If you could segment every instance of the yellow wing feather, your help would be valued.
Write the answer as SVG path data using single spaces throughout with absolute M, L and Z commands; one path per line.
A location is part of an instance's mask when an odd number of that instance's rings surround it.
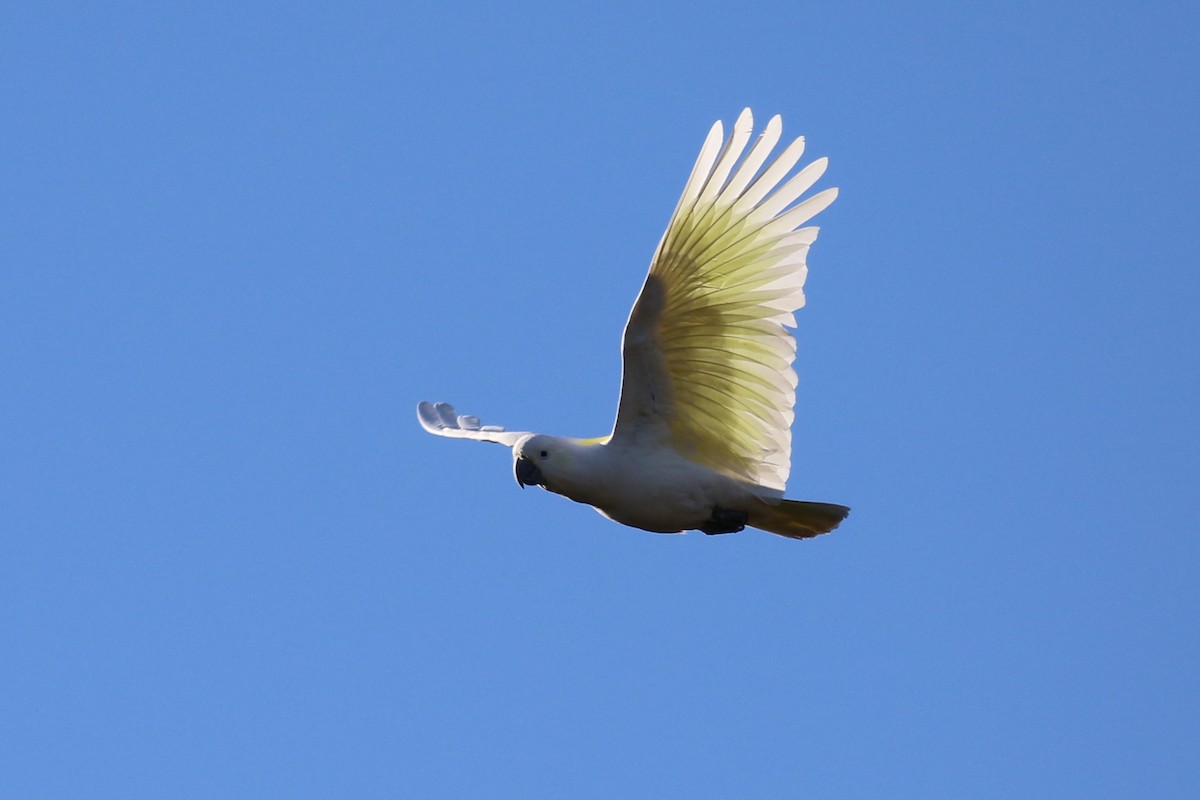
M 798 228 L 834 201 L 836 189 L 826 190 L 793 205 L 825 171 L 825 158 L 810 164 L 781 186 L 803 152 L 803 139 L 794 140 L 760 175 L 759 171 L 781 136 L 781 122 L 776 115 L 747 155 L 741 159 L 753 126 L 749 108 L 741 114 L 725 144 L 720 121 L 713 126 L 651 264 L 649 275 L 627 324 L 623 344 L 624 372 L 613 443 L 649 437 L 667 442 L 691 460 L 761 487 L 765 496 L 780 496 L 790 471 L 791 429 L 797 380 L 792 365 L 796 351 L 795 340 L 785 326 L 795 326 L 793 312 L 803 305 L 807 250 L 817 237 L 817 227 Z

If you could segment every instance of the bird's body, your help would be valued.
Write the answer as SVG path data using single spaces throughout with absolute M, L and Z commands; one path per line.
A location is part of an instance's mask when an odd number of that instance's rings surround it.
M 782 131 L 777 116 L 746 155 L 753 119 L 746 109 L 726 142 L 719 121 L 712 128 L 657 251 L 624 333 L 621 397 L 611 436 L 584 440 L 508 431 L 456 413 L 447 403 L 420 403 L 417 416 L 427 431 L 444 436 L 498 442 L 513 448 L 515 476 L 521 485 L 536 485 L 592 507 L 616 522 L 650 531 L 669 533 L 695 529 L 711 534 L 737 532 L 748 525 L 793 538 L 807 538 L 833 529 L 850 511 L 845 506 L 782 499 L 789 471 L 796 376 L 791 366 L 795 351 L 793 312 L 803 305 L 807 251 L 818 235 L 816 227 L 798 228 L 834 200 L 837 190 L 827 190 L 795 203 L 825 170 L 825 158 L 808 165 L 782 184 L 803 151 L 803 139 L 795 141 L 763 169 Z
M 757 500 L 752 490 L 743 483 L 682 457 L 671 447 L 645 447 L 636 443 L 582 443 L 557 437 L 532 436 L 525 442 L 519 442 L 514 449 L 517 461 L 523 458 L 534 464 L 544 477 L 549 472 L 554 475 L 554 484 L 542 484 L 548 490 L 593 507 L 603 515 L 619 523 L 654 532 L 671 533 L 700 528 L 711 520 L 713 508 L 747 508 Z

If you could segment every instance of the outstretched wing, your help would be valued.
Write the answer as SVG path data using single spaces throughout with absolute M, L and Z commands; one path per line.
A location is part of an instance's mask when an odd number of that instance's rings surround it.
M 511 447 L 520 439 L 528 434 L 524 432 L 510 432 L 499 426 L 489 425 L 482 425 L 477 417 L 466 415 L 458 415 L 453 406 L 445 402 L 432 403 L 421 401 L 416 409 L 419 422 L 426 431 L 436 435 L 453 438 L 461 438 L 498 443 Z
M 754 123 L 749 109 L 744 110 L 722 148 L 723 128 L 719 120 L 711 129 L 654 258 L 624 333 L 622 390 L 612 441 L 665 440 L 691 460 L 762 487 L 766 496 L 781 496 L 790 469 L 791 427 L 797 377 L 791 365 L 796 351 L 795 340 L 785 326 L 795 327 L 794 311 L 803 306 L 807 251 L 817 237 L 817 227 L 799 227 L 834 201 L 838 190 L 828 189 L 796 203 L 824 172 L 828 159 L 820 158 L 780 185 L 796 164 L 803 150 L 803 137 L 795 140 L 764 170 L 760 170 L 781 136 L 781 117 L 775 116 L 743 158 Z

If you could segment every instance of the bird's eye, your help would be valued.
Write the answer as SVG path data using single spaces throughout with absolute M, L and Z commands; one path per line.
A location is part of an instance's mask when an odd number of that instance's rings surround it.
M 543 451 L 540 451 L 540 456 L 543 458 L 547 458 L 549 453 L 545 450 L 541 450 Z

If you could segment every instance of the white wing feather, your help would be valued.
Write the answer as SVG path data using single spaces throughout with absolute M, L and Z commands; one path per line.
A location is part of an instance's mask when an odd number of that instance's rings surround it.
M 477 417 L 466 415 L 458 415 L 453 406 L 445 402 L 433 403 L 422 401 L 417 408 L 417 415 L 420 423 L 427 432 L 444 437 L 469 439 L 502 444 L 511 447 L 528 433 L 506 431 L 503 427 L 491 425 L 482 425 Z
M 753 127 L 749 108 L 740 115 L 725 146 L 721 122 L 712 126 L 655 256 L 624 333 L 621 399 L 611 442 L 665 441 L 691 460 L 759 486 L 764 497 L 780 497 L 790 471 L 791 434 L 797 377 L 792 367 L 796 342 L 785 326 L 795 327 L 794 311 L 803 306 L 807 251 L 817 236 L 817 227 L 798 228 L 834 201 L 838 190 L 832 188 L 795 203 L 823 174 L 828 160 L 819 158 L 779 186 L 797 164 L 805 146 L 802 138 L 795 140 L 759 174 L 782 132 L 780 118 L 776 115 L 739 165 Z

